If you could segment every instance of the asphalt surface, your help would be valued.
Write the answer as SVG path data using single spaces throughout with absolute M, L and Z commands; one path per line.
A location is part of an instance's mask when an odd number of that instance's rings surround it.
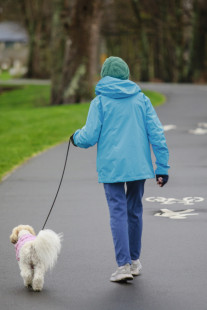
M 189 132 L 207 121 L 207 86 L 182 85 L 140 84 L 145 88 L 163 92 L 167 97 L 167 103 L 156 110 L 163 125 L 175 124 L 176 128 L 166 132 L 167 143 L 170 151 L 170 181 L 164 188 L 159 188 L 153 180 L 148 180 L 145 187 L 143 245 L 141 259 L 143 270 L 141 275 L 130 284 L 116 284 L 109 282 L 109 277 L 116 268 L 111 234 L 109 224 L 109 215 L 102 184 L 98 184 L 96 172 L 96 147 L 87 150 L 71 147 L 66 172 L 60 192 L 47 226 L 55 231 L 64 233 L 63 247 L 57 264 L 53 271 L 46 274 L 44 290 L 40 293 L 35 293 L 24 288 L 15 257 L 14 247 L 8 239 L 13 227 L 19 224 L 31 224 L 37 232 L 41 229 L 55 195 L 62 171 L 67 147 L 65 143 L 31 159 L 0 184 L 0 240 L 1 248 L 0 271 L 0 310 L 28 309 L 51 310 L 80 310 L 84 309 L 93 310 L 136 310 L 207 310 L 207 215 L 206 195 L 207 183 L 207 134 L 197 135 Z M 163 208 L 175 210 L 195 209 L 196 215 L 177 220 L 153 215 Z M 157 201 L 145 201 L 148 197 L 161 197 L 178 199 L 174 204 L 162 204 Z M 203 201 L 197 202 L 191 199 L 192 205 L 183 204 L 183 197 L 202 197 Z

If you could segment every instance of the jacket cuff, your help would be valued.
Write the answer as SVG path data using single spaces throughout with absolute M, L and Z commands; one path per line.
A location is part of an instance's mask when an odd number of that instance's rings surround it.
M 76 147 L 77 147 L 77 146 L 74 141 L 74 133 L 70 138 L 72 144 Z

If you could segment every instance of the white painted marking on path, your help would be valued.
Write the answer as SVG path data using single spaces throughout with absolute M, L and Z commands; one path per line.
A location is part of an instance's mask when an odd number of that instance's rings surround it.
M 198 127 L 200 127 L 207 128 L 207 123 L 198 123 Z
M 189 133 L 197 135 L 202 135 L 207 134 L 207 123 L 198 123 L 197 128 L 192 130 L 189 130 Z
M 190 213 L 195 211 L 194 209 L 190 209 L 178 211 L 174 211 L 167 209 L 162 209 L 160 210 L 161 212 L 156 213 L 155 216 L 166 217 L 172 219 L 186 219 L 188 215 L 189 216 L 198 215 L 198 213 Z
M 165 132 L 166 131 L 172 130 L 177 128 L 177 126 L 175 125 L 164 125 L 163 127 Z
M 186 205 L 194 205 L 194 203 L 200 202 L 204 201 L 204 198 L 200 197 L 185 197 L 181 199 L 172 198 L 158 197 L 149 197 L 145 199 L 145 200 L 149 202 L 157 202 L 165 205 L 169 205 L 173 204 L 178 203 Z
M 207 129 L 199 128 L 194 129 L 196 130 L 189 130 L 189 133 L 196 135 L 202 135 L 207 134 Z

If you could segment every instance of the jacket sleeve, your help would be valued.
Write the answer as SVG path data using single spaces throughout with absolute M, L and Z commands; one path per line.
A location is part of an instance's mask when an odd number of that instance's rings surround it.
M 152 146 L 153 152 L 156 158 L 156 163 L 157 169 L 155 170 L 155 174 L 159 174 L 168 175 L 168 170 L 170 167 L 168 164 L 169 157 L 169 153 L 164 134 L 164 130 L 160 121 L 148 97 L 144 96 L 145 97 L 146 111 L 146 123 L 148 139 Z
M 78 147 L 85 148 L 91 147 L 97 143 L 99 138 L 102 126 L 102 119 L 103 119 L 100 99 L 99 95 L 91 102 L 85 126 L 81 129 L 79 129 L 75 132 L 73 137 L 74 141 L 74 142 Z

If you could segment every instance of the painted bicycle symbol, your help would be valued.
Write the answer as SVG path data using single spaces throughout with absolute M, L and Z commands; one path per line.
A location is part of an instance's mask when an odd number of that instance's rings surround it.
M 204 201 L 204 198 L 200 197 L 185 197 L 182 199 L 171 198 L 159 197 L 149 197 L 145 199 L 145 200 L 149 202 L 157 202 L 164 205 L 169 205 L 179 203 L 179 204 L 188 205 L 194 205 L 196 203 Z

